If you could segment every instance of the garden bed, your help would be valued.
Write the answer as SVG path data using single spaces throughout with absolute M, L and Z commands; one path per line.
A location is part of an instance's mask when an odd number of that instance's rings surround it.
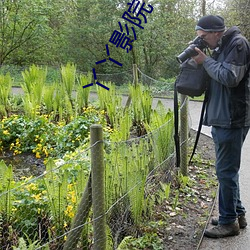
M 178 169 L 173 168 L 171 180 L 171 191 L 167 194 L 166 187 L 166 183 L 170 181 L 159 176 L 163 190 L 162 197 L 159 198 L 159 193 L 154 188 L 148 191 L 152 197 L 157 192 L 158 196 L 155 198 L 156 202 L 153 216 L 150 220 L 141 226 L 140 230 L 137 231 L 137 239 L 130 236 L 124 238 L 125 246 L 117 249 L 122 250 L 128 249 L 161 250 L 182 250 L 180 249 L 193 250 L 198 249 L 203 237 L 203 233 L 211 211 L 213 207 L 217 191 L 217 182 L 215 174 L 214 161 L 214 148 L 212 139 L 205 135 L 201 134 L 197 150 L 193 163 L 189 167 L 188 178 L 182 177 L 178 177 L 177 173 Z M 191 130 L 191 138 L 195 138 L 195 132 Z M 189 147 L 193 146 L 192 139 Z M 158 183 L 155 179 L 153 183 Z M 162 176 L 167 177 L 163 173 Z
M 105 169 L 105 181 L 104 179 L 107 229 L 107 249 L 151 249 L 155 250 L 168 249 L 180 249 L 188 245 L 193 250 L 199 241 L 216 193 L 216 181 L 213 165 L 207 153 L 213 152 L 211 139 L 202 136 L 194 162 L 189 168 L 188 176 L 182 176 L 174 164 L 173 113 L 159 100 L 152 110 L 153 97 L 150 90 L 141 85 L 129 86 L 131 101 L 130 105 L 124 109 L 121 96 L 116 93 L 115 86 L 110 83 L 106 83 L 110 91 L 97 87 L 98 101 L 90 105 L 89 100 L 90 90 L 82 87 L 91 81 L 89 76 L 76 76 L 74 64 L 62 68 L 62 82 L 46 85 L 46 73 L 43 69 L 32 66 L 29 71 L 24 72 L 23 96 L 10 96 L 11 78 L 8 74 L 4 77 L 6 88 L 5 94 L 1 104 L 0 151 L 7 164 L 1 161 L 0 208 L 0 245 L 8 249 L 25 245 L 29 248 L 48 247 L 52 249 L 59 249 L 70 240 L 70 232 L 73 221 L 79 211 L 78 206 L 83 192 L 86 188 L 91 168 L 90 126 L 95 123 L 103 126 Z M 76 239 L 72 249 L 90 249 L 93 245 L 93 230 L 92 212 L 90 212 L 81 237 Z M 14 167 L 7 166 L 10 162 Z M 78 220 L 83 223 L 83 219 Z
M 127 248 L 123 248 L 121 241 L 118 249 L 150 249 L 154 250 L 167 249 L 172 250 L 187 249 L 189 250 L 198 249 L 210 212 L 212 208 L 217 189 L 217 185 L 213 163 L 214 159 L 214 151 L 212 139 L 204 135 L 201 135 L 197 150 L 197 154 L 194 158 L 194 163 L 189 166 L 188 178 L 181 177 L 177 177 L 177 170 L 173 167 L 173 173 L 170 178 L 169 175 L 162 175 L 171 179 L 171 191 L 168 197 L 164 196 L 155 198 L 154 212 L 152 218 L 145 223 L 142 223 L 140 227 L 135 230 L 132 220 L 130 220 L 131 224 L 126 226 L 126 233 L 122 236 Z M 24 153 L 14 156 L 7 154 L 5 156 L 5 161 L 12 164 L 14 173 L 17 178 L 31 175 L 36 176 L 43 173 L 45 169 L 42 159 L 36 159 L 35 154 Z M 153 196 L 154 190 L 147 190 L 149 196 Z M 191 131 L 191 139 L 195 136 L 193 131 Z M 160 178 L 160 182 L 168 181 Z

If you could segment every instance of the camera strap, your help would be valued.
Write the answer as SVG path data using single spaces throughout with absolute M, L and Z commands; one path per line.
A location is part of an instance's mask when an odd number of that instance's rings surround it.
M 193 156 L 194 156 L 198 143 L 202 127 L 203 119 L 204 115 L 207 102 L 208 91 L 205 91 L 205 94 L 202 106 L 200 117 L 198 128 L 196 135 L 196 137 L 192 153 L 190 157 L 189 164 L 191 164 Z
M 174 136 L 176 155 L 176 167 L 179 168 L 180 166 L 180 147 L 179 128 L 179 112 L 178 97 L 178 93 L 176 87 L 176 83 L 174 86 L 174 124 L 175 132 Z M 202 127 L 203 119 L 207 102 L 208 91 L 205 91 L 205 95 L 204 100 L 202 106 L 199 123 L 197 133 L 196 131 L 196 135 L 195 142 L 193 148 L 192 153 L 189 160 L 189 164 L 191 164 L 194 154 L 195 154 L 199 139 Z
M 177 93 L 176 82 L 174 85 L 174 126 L 175 130 L 174 139 L 175 143 L 176 157 L 176 167 L 179 168 L 180 166 L 180 147 L 179 130 L 179 115 L 178 108 L 179 110 L 178 101 L 178 91 Z

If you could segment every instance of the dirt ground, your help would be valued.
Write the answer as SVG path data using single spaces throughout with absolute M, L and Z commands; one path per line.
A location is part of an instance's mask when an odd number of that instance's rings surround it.
M 213 208 L 217 191 L 217 182 L 214 165 L 215 156 L 214 151 L 214 145 L 212 139 L 205 135 L 201 134 L 197 149 L 197 153 L 194 158 L 194 162 L 190 165 L 188 174 L 191 182 L 187 184 L 185 188 L 179 188 L 179 200 L 176 209 L 173 209 L 173 205 L 168 203 L 161 207 L 167 215 L 167 220 L 168 224 L 167 228 L 163 228 L 160 233 L 163 235 L 164 246 L 164 250 L 192 250 L 199 249 L 205 228 L 211 212 Z M 195 132 L 191 131 L 191 139 L 190 147 L 192 147 L 195 136 Z M 172 199 L 174 200 L 176 196 L 174 193 Z

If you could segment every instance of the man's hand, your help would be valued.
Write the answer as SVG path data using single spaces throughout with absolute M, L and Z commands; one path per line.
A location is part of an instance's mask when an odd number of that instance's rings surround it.
M 198 48 L 196 46 L 195 49 L 198 54 L 197 56 L 192 57 L 196 62 L 198 64 L 203 64 L 203 63 L 207 56 Z

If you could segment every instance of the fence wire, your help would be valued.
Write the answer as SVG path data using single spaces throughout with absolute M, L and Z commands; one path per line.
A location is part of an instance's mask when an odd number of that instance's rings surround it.
M 50 249 L 54 250 L 61 249 L 93 249 L 93 223 L 101 218 L 93 219 L 91 190 L 95 187 L 90 185 L 91 172 L 90 151 L 95 145 L 88 148 L 78 149 L 73 153 L 74 157 L 67 155 L 61 160 L 48 159 L 47 163 L 41 167 L 44 173 L 37 176 L 23 177 L 16 179 L 14 170 L 2 161 L 0 168 L 1 189 L 0 198 L 0 243 L 1 249 Z M 167 122 L 143 136 L 123 141 L 116 142 L 105 139 L 96 143 L 104 143 L 105 175 L 105 208 L 107 239 L 107 249 L 117 249 L 126 237 L 131 236 L 136 237 L 139 223 L 150 218 L 154 215 L 154 204 L 161 195 L 161 183 L 170 183 L 174 172 L 175 160 L 173 133 L 173 119 L 171 115 Z M 157 81 L 140 72 L 144 79 L 148 79 L 152 82 Z M 65 246 L 69 235 L 73 235 L 70 245 Z M 20 183 L 19 187 L 14 187 L 16 182 Z M 180 108 L 186 105 L 186 100 Z
M 31 242 L 36 249 L 62 249 L 69 233 L 78 229 L 82 230 L 81 236 L 77 241 L 77 249 L 91 249 L 92 241 L 92 230 L 93 221 L 91 211 L 87 211 L 89 217 L 75 228 L 70 228 L 79 204 L 82 193 L 86 188 L 90 170 L 89 162 L 75 161 L 57 162 L 49 161 L 45 171 L 42 175 L 31 178 L 25 178 L 20 186 L 13 189 L 8 189 L 0 194 L 1 208 L 12 215 L 1 219 L 1 249 L 12 249 L 13 245 L 19 245 L 23 242 Z M 124 238 L 136 232 L 136 228 L 145 217 L 152 217 L 154 200 L 161 182 L 171 181 L 171 175 L 174 165 L 173 139 L 171 139 L 172 131 L 168 132 L 170 137 L 167 141 L 163 136 L 170 128 L 170 121 L 148 135 L 128 141 L 105 143 L 105 182 L 107 226 L 108 236 L 112 249 L 116 249 Z M 88 159 L 90 148 L 79 153 Z M 163 159 L 160 163 L 159 158 Z
M 153 93 L 153 94 L 163 96 L 173 96 L 174 86 L 174 80 L 167 80 L 163 79 L 161 80 L 157 80 L 145 74 L 138 68 L 137 68 L 139 75 L 139 81 L 144 85 L 149 87 Z

